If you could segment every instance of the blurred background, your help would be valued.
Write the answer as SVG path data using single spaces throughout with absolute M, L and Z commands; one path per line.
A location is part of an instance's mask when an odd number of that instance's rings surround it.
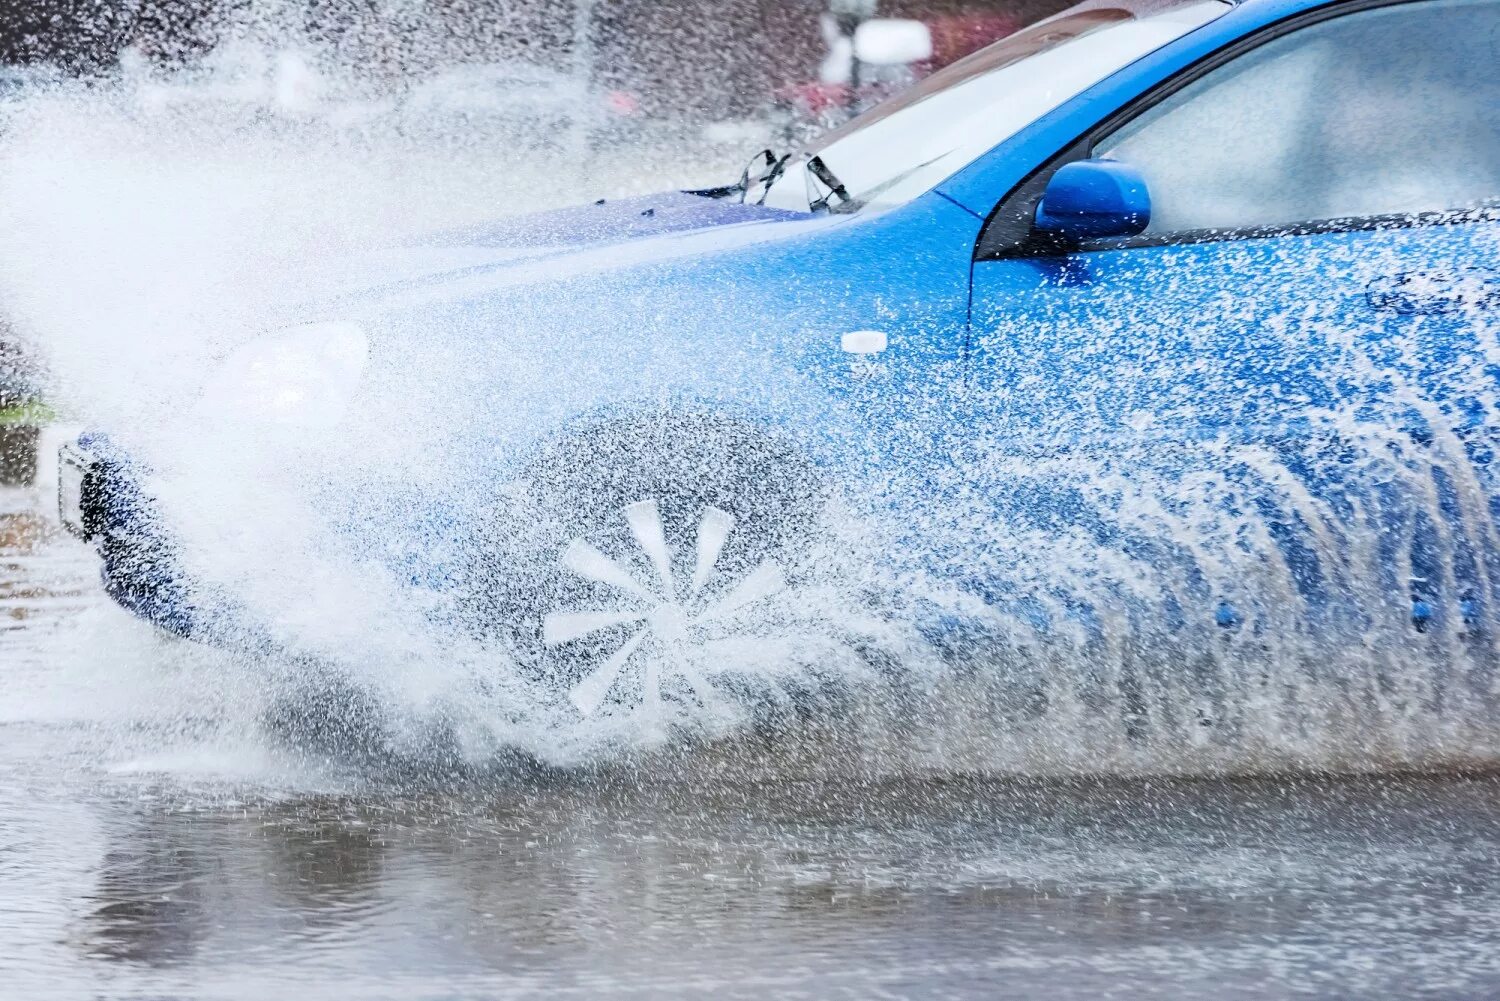
M 429 74 L 454 66 L 517 63 L 587 74 L 590 85 L 627 96 L 643 116 L 703 119 L 756 113 L 784 89 L 817 81 L 847 83 L 849 71 L 828 65 L 830 50 L 840 48 L 829 23 L 851 37 L 859 21 L 877 18 L 917 19 L 930 26 L 932 56 L 915 70 L 927 72 L 1066 5 L 1054 0 L 675 0 L 666 3 L 637 0 L 281 0 L 124 0 L 103 5 L 91 0 L 35 0 L 25 5 L 11 5 L 0 24 L 0 59 L 10 66 L 9 86 L 22 86 L 29 72 L 105 75 L 130 69 L 179 70 L 194 68 L 248 88 L 255 60 L 242 50 L 239 65 L 213 54 L 229 43 L 300 45 L 304 51 L 261 52 L 264 69 L 295 75 L 292 57 L 327 57 L 360 70 L 372 93 L 392 94 Z M 313 81 L 273 80 L 271 72 L 262 83 L 281 85 L 282 96 Z

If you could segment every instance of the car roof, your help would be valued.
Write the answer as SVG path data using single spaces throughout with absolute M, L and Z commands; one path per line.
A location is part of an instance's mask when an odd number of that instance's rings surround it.
M 1176 8 L 1191 5 L 1199 0 L 1083 0 L 1083 2 L 1071 6 L 1039 23 L 1083 11 L 1102 9 L 1124 10 L 1138 17 L 1144 17 Z M 1222 0 L 1228 5 L 1258 12 L 1266 8 L 1278 8 L 1290 13 L 1313 8 L 1339 6 L 1357 0 Z

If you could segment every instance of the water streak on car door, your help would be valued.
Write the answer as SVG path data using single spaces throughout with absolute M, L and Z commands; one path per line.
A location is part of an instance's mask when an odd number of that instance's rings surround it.
M 1351 545 L 1334 521 L 1355 519 L 1354 504 L 1384 504 L 1385 524 L 1400 523 L 1412 555 L 1386 552 L 1397 576 L 1447 579 L 1455 592 L 1475 589 L 1454 582 L 1454 564 L 1475 557 L 1438 554 L 1439 519 L 1411 507 L 1419 502 L 1450 515 L 1464 507 L 1471 537 L 1493 541 L 1493 526 L 1473 508 L 1476 489 L 1488 496 L 1488 444 L 1500 426 L 1494 380 L 1498 367 L 1495 285 L 1500 227 L 1482 220 L 1467 224 L 1324 233 L 1099 251 L 1057 257 L 980 261 L 974 267 L 968 402 L 975 432 L 1009 455 L 1075 456 L 1080 477 L 1094 470 L 1125 471 L 1174 502 L 1188 502 L 1173 493 L 1213 472 L 1240 482 L 1253 506 L 1239 516 L 1268 522 L 1302 590 L 1327 599 L 1332 561 L 1347 560 L 1347 554 L 1317 550 Z M 1382 481 L 1420 467 L 1438 470 L 1428 493 Z M 1032 504 L 1063 506 L 1061 488 L 1027 493 Z M 1093 510 L 1077 518 L 1110 518 Z M 1430 463 L 1412 450 L 1432 451 Z

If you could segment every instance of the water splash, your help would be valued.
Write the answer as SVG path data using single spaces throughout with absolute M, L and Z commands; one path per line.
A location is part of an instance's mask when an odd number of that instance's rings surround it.
M 1500 751 L 1493 704 L 1495 543 L 1489 471 L 1453 428 L 1451 400 L 1461 395 L 1494 412 L 1487 365 L 1500 355 L 1492 329 L 1473 320 L 1474 351 L 1450 366 L 1446 393 L 1435 397 L 1421 337 L 1329 345 L 1338 378 L 1358 386 L 1358 407 L 1300 407 L 1312 447 L 1300 453 L 1232 436 L 1100 453 L 1074 447 L 1076 424 L 1024 449 L 1006 426 L 957 435 L 953 400 L 900 418 L 940 441 L 944 462 L 820 495 L 815 527 L 775 554 L 717 551 L 718 501 L 638 516 L 663 498 L 649 490 L 609 498 L 615 532 L 596 539 L 572 531 L 581 501 L 561 476 L 543 504 L 519 487 L 484 480 L 483 442 L 454 440 L 484 409 L 485 378 L 545 387 L 541 317 L 566 305 L 540 290 L 505 351 L 480 359 L 447 343 L 419 343 L 383 375 L 356 428 L 323 437 L 267 438 L 180 419 L 219 357 L 307 303 L 346 287 L 373 264 L 357 252 L 504 214 L 680 180 L 627 149 L 599 152 L 587 177 L 554 150 L 497 159 L 501 136 L 430 147 L 378 132 L 234 127 L 204 111 L 144 117 L 125 87 L 52 94 L 18 113 L 0 168 L 9 199 L 0 223 L 0 282 L 15 319 L 49 354 L 71 412 L 108 428 L 163 475 L 152 485 L 195 575 L 229 589 L 265 628 L 249 658 L 174 648 L 171 658 L 198 659 L 191 698 L 169 679 L 151 686 L 181 733 L 190 717 L 242 736 L 267 716 L 300 725 L 326 711 L 376 726 L 381 752 L 476 765 L 516 749 L 552 763 L 668 760 L 686 745 L 745 767 L 1055 773 L 1437 768 L 1493 765 Z M 722 619 L 668 600 L 628 607 L 584 585 L 707 584 L 705 567 L 723 570 Z M 492 593 L 483 574 L 521 536 L 563 605 Z M 558 615 L 642 612 L 650 632 L 598 634 Z M 1370 399 L 1423 418 L 1424 442 L 1369 417 Z M 465 525 L 422 510 L 421 498 L 447 495 L 484 523 Z M 110 642 L 108 619 L 68 656 L 87 662 Z M 692 414 L 668 410 L 668 421 L 712 439 Z M 651 371 L 696 363 L 661 347 Z M 759 511 L 778 532 L 807 518 Z M 627 689 L 657 695 L 645 714 Z M 139 681 L 165 654 L 144 653 Z

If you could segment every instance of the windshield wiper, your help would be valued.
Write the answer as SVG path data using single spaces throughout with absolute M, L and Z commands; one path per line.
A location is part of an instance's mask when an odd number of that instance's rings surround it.
M 753 156 L 743 171 L 738 184 L 731 187 L 728 192 L 739 194 L 741 202 L 747 202 L 751 189 L 757 186 L 761 187 L 761 195 L 756 204 L 763 203 L 771 185 L 780 177 L 790 159 L 790 154 L 784 154 L 779 157 L 770 149 L 766 148 Z M 757 161 L 764 161 L 759 173 L 752 176 Z
M 759 185 L 762 192 L 756 204 L 763 204 L 771 188 L 782 175 L 791 159 L 791 154 L 783 154 L 778 158 L 769 148 L 762 151 L 766 161 L 766 168 L 760 176 L 752 179 L 748 177 L 748 166 L 746 175 L 742 180 L 742 201 L 746 199 L 752 186 Z
M 810 211 L 815 212 L 830 208 L 829 200 L 834 197 L 839 198 L 840 208 L 849 209 L 857 207 L 855 200 L 848 192 L 844 185 L 822 160 L 820 156 L 812 156 L 807 161 L 807 167 L 814 177 L 828 189 L 828 194 L 810 204 Z
M 690 190 L 686 193 L 719 200 L 738 195 L 741 202 L 745 202 L 751 189 L 756 186 L 762 186 L 762 193 L 756 204 L 763 203 L 769 188 L 782 174 L 790 160 L 790 153 L 778 157 L 768 148 L 754 155 L 743 171 L 737 183 L 709 188 Z M 764 160 L 764 165 L 756 176 L 751 176 L 757 160 Z

